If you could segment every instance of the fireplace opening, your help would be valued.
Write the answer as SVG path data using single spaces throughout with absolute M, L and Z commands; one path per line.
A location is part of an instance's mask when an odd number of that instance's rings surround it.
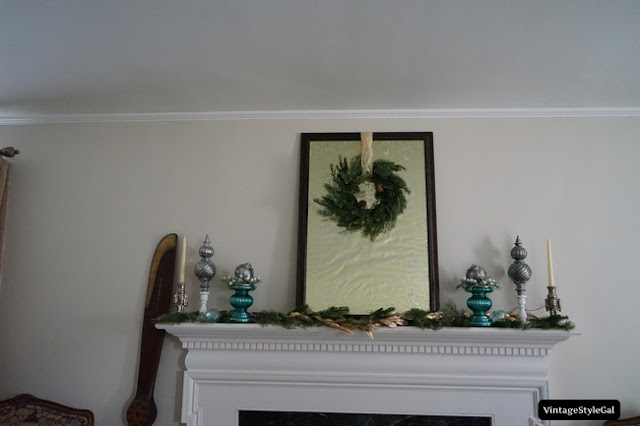
M 243 410 L 239 412 L 239 426 L 491 426 L 491 417 L 452 416 L 412 415 L 380 414 L 336 413 L 301 412 L 256 411 Z

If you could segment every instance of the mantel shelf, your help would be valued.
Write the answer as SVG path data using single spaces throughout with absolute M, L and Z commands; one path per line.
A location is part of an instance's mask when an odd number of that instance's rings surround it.
M 352 334 L 326 327 L 288 329 L 276 326 L 262 326 L 255 324 L 217 324 L 184 323 L 180 324 L 157 324 L 156 326 L 179 338 L 184 349 L 211 350 L 321 352 L 378 352 L 479 355 L 547 356 L 552 347 L 574 335 L 579 334 L 560 330 L 522 330 L 498 328 L 473 328 L 453 327 L 434 330 L 411 327 L 381 328 L 373 333 L 373 340 L 365 332 L 357 331 Z

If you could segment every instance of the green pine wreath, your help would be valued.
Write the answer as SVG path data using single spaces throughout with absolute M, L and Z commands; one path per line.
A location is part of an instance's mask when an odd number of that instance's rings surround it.
M 411 193 L 404 179 L 396 173 L 406 168 L 391 161 L 380 159 L 374 161 L 371 176 L 363 176 L 360 156 L 358 155 L 349 161 L 341 156 L 337 166 L 331 164 L 330 168 L 332 177 L 331 182 L 323 185 L 327 193 L 320 198 L 315 198 L 314 202 L 322 207 L 317 211 L 320 215 L 332 220 L 340 227 L 350 232 L 361 230 L 364 237 L 374 241 L 378 235 L 391 229 L 395 226 L 398 215 L 402 213 L 407 205 L 405 193 Z M 360 185 L 371 181 L 375 187 L 375 203 L 371 206 L 367 206 L 365 201 L 357 199 L 356 194 L 360 192 Z

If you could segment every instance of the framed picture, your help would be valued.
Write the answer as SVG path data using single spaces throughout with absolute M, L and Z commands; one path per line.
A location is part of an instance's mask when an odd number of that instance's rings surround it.
M 399 313 L 413 308 L 435 311 L 439 309 L 433 138 L 431 132 L 396 132 L 392 133 L 302 133 L 301 140 L 300 184 L 297 279 L 297 303 L 318 311 L 334 306 L 347 306 L 353 315 L 368 314 L 380 308 L 395 308 Z

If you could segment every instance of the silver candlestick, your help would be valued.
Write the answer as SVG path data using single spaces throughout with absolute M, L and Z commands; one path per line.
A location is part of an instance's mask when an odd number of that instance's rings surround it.
M 558 315 L 556 314 L 561 311 L 561 303 L 559 298 L 557 297 L 556 288 L 555 286 L 547 286 L 548 294 L 545 300 L 545 309 L 549 312 L 550 316 Z
M 216 273 L 216 267 L 210 259 L 214 253 L 214 249 L 210 244 L 210 240 L 207 234 L 201 247 L 200 247 L 198 252 L 201 258 L 201 260 L 197 262 L 194 268 L 194 272 L 196 276 L 200 281 L 200 313 L 204 314 L 208 310 L 207 305 L 209 294 L 209 284 Z
M 510 256 L 514 259 L 514 263 L 509 266 L 508 271 L 508 275 L 516 285 L 516 289 L 519 308 L 519 317 L 521 321 L 525 323 L 527 322 L 525 285 L 532 275 L 531 268 L 523 261 L 527 256 L 527 251 L 522 245 L 519 236 L 517 236 L 514 247 L 511 249 Z
M 177 312 L 183 312 L 188 305 L 188 296 L 186 293 L 185 283 L 178 283 L 178 288 L 174 296 L 174 304 L 177 308 Z

